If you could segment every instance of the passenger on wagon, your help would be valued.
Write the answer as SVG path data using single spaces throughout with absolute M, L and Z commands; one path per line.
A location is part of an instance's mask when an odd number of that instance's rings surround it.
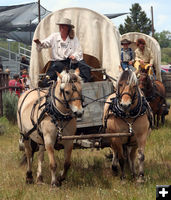
M 145 69 L 149 68 L 149 72 L 148 70 L 150 76 L 156 75 L 154 73 L 153 67 L 154 61 L 154 56 L 152 52 L 147 46 L 146 48 L 146 43 L 144 39 L 140 38 L 139 38 L 136 43 L 137 45 L 137 49 L 135 51 L 135 62 L 134 67 L 135 67 L 137 71 L 139 71 L 139 67 L 143 68 L 144 69 Z
M 129 46 L 131 43 L 132 42 L 126 39 L 124 39 L 121 41 L 121 46 L 122 44 L 123 48 L 121 48 L 121 66 L 123 70 L 133 68 L 132 64 L 133 65 L 134 58 L 134 54 L 132 49 L 130 48 L 129 47 Z
M 71 20 L 67 18 L 64 18 L 60 20 L 62 21 L 55 23 L 60 26 L 59 27 L 59 32 L 53 33 L 48 37 L 42 41 L 39 41 L 39 39 L 33 40 L 37 43 L 37 48 L 40 52 L 43 48 L 52 48 L 52 58 L 51 64 L 49 68 L 46 73 L 46 78 L 47 82 L 49 77 L 50 80 L 57 80 L 57 76 L 56 72 L 60 72 L 66 67 L 73 69 L 76 69 L 78 66 L 80 70 L 80 75 L 82 78 L 84 82 L 85 82 L 89 81 L 91 76 L 90 71 L 90 67 L 85 63 L 83 59 L 83 55 L 81 47 L 77 37 L 76 37 L 73 29 L 75 25 L 72 25 Z

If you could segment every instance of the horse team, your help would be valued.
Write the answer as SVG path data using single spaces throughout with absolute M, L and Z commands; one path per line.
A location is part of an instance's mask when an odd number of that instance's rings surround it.
M 65 177 L 70 166 L 71 154 L 73 147 L 73 140 L 68 140 L 64 141 L 60 140 L 62 134 L 64 136 L 74 135 L 76 132 L 76 119 L 82 115 L 83 115 L 82 98 L 82 81 L 79 75 L 79 70 L 75 70 L 75 72 L 64 71 L 58 75 L 57 82 L 52 82 L 51 86 L 47 89 L 42 89 L 38 88 L 26 91 L 19 99 L 17 116 L 19 129 L 23 140 L 25 152 L 27 159 L 26 183 L 33 183 L 32 168 L 32 160 L 33 151 L 31 143 L 33 141 L 38 145 L 38 162 L 36 183 L 43 184 L 42 165 L 44 157 L 44 152 L 46 149 L 48 156 L 51 175 L 51 187 L 60 186 Z M 146 95 L 142 81 L 138 85 L 138 80 L 135 73 L 130 70 L 125 70 L 120 75 L 117 81 L 116 92 L 109 96 L 104 106 L 103 125 L 107 133 L 111 133 L 113 134 L 122 132 L 129 133 L 129 137 L 114 137 L 110 138 L 111 147 L 113 151 L 112 169 L 115 174 L 118 174 L 118 166 L 120 166 L 121 172 L 121 179 L 125 178 L 124 166 L 126 160 L 128 161 L 132 176 L 136 178 L 135 163 L 136 156 L 138 159 L 138 173 L 137 182 L 144 182 L 144 153 L 147 137 L 149 134 L 153 125 L 153 115 L 151 111 L 151 108 L 144 95 Z M 64 145 L 64 165 L 62 174 L 58 177 L 56 175 L 57 165 L 54 154 L 56 143 Z M 159 97 L 164 96 L 163 92 Z

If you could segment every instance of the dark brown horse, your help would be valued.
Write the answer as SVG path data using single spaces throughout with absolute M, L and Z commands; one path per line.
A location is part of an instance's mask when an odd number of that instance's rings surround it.
M 165 99 L 166 95 L 165 88 L 162 82 L 158 80 L 152 80 L 148 74 L 148 69 L 141 69 L 139 75 L 139 86 L 143 92 L 146 98 L 150 105 L 153 112 L 154 118 L 154 122 L 158 129 L 159 123 L 159 121 L 162 116 L 163 112 L 164 105 L 166 105 L 166 101 Z M 155 119 L 155 118 L 157 114 L 157 125 Z M 164 119 L 162 119 L 162 123 L 164 123 Z

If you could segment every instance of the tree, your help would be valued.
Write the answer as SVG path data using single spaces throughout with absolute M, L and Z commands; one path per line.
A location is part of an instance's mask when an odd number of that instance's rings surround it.
M 161 55 L 162 59 L 161 60 L 163 64 L 169 64 L 167 63 L 171 64 L 171 48 L 162 48 L 161 51 Z
M 159 43 L 161 48 L 171 48 L 171 32 L 169 31 L 163 31 L 159 33 L 155 33 L 154 38 L 155 36 L 155 38 Z
M 123 34 L 129 32 L 139 32 L 144 33 L 148 35 L 150 34 L 152 30 L 151 29 L 152 23 L 150 19 L 148 18 L 147 17 L 145 12 L 143 11 L 142 10 L 141 6 L 137 3 L 133 4 L 132 3 L 132 8 L 130 8 L 131 13 L 130 14 L 125 20 L 125 22 L 123 26 L 122 23 L 119 27 L 119 30 L 121 34 Z

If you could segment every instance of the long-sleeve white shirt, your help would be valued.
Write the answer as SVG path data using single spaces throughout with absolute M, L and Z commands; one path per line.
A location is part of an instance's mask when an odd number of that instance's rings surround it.
M 41 42 L 41 46 L 39 43 L 37 46 L 39 51 L 44 48 L 51 48 L 52 50 L 52 60 L 55 61 L 66 60 L 69 56 L 73 55 L 77 61 L 79 61 L 83 59 L 83 55 L 81 47 L 78 40 L 76 36 L 72 39 L 69 38 L 69 35 L 65 41 L 63 41 L 59 32 L 51 34 L 49 37 L 48 37 L 42 41 Z

